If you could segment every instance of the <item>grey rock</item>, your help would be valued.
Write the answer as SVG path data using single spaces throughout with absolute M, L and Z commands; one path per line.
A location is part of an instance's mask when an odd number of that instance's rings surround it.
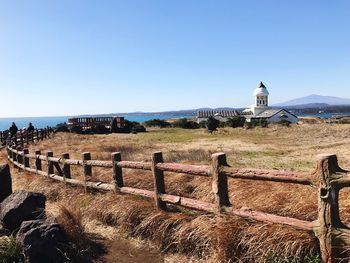
M 12 181 L 10 173 L 10 169 L 8 164 L 4 164 L 6 165 L 0 165 L 0 202 L 1 202 L 10 195 L 12 194 Z
M 9 231 L 6 229 L 0 224 L 0 237 L 7 236 L 9 236 L 11 234 L 10 231 Z
M 48 262 L 53 263 L 59 263 L 67 261 L 64 252 L 68 245 L 68 240 L 66 235 L 64 231 L 61 226 L 57 223 L 52 221 L 44 220 L 35 220 L 23 222 L 17 234 L 16 241 L 20 248 L 21 248 L 24 255 L 27 263 L 44 263 Z
M 24 191 L 17 191 L 6 198 L 1 204 L 0 219 L 4 227 L 10 231 L 14 231 L 18 229 L 22 223 L 22 222 L 31 220 L 40 219 L 45 217 L 45 204 L 46 198 L 43 194 Z

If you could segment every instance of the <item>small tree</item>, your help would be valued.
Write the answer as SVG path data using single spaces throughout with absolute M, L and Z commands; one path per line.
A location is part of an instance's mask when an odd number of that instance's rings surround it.
M 219 126 L 220 123 L 219 120 L 218 120 L 211 116 L 211 117 L 208 118 L 207 123 L 207 128 L 210 133 L 213 133 L 211 132 L 216 131 Z

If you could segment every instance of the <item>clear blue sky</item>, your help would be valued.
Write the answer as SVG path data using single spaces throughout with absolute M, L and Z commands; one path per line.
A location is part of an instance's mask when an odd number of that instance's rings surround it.
M 315 94 L 350 97 L 350 1 L 308 0 L 226 0 L 120 0 L 106 1 L 52 0 L 32 1 L 0 0 L 0 116 L 41 116 L 140 111 L 155 111 L 227 106 L 238 107 L 252 105 L 252 92 L 261 79 L 270 90 L 272 104 L 306 95 Z

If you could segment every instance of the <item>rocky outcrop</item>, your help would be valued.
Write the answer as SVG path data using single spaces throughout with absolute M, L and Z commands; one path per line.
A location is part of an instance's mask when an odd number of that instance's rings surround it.
M 64 252 L 67 247 L 68 242 L 67 237 L 65 233 L 59 224 L 55 222 L 47 220 L 36 220 L 30 221 L 23 222 L 17 235 L 17 243 L 22 250 L 25 257 L 27 263 L 47 263 L 45 262 L 57 263 L 66 262 L 67 258 L 65 256 Z
M 43 194 L 25 191 L 19 191 L 12 193 L 12 182 L 9 167 L 8 165 L 0 165 L 0 237 L 15 235 L 17 244 L 20 249 L 26 263 L 58 263 L 69 262 L 69 258 L 67 258 L 67 251 L 70 251 L 69 241 L 65 232 L 61 226 L 53 219 L 46 219 L 45 212 L 45 206 L 46 198 Z
M 0 219 L 4 227 L 5 228 L 11 231 L 14 231 L 18 229 L 22 223 L 22 222 L 32 220 L 43 218 L 45 217 L 45 205 L 46 197 L 40 193 L 36 193 L 24 191 L 19 191 L 12 194 L 5 199 L 1 204 Z
M 10 195 L 12 194 L 12 182 L 10 172 L 9 165 L 5 164 L 7 165 L 0 165 L 0 202 L 1 202 Z

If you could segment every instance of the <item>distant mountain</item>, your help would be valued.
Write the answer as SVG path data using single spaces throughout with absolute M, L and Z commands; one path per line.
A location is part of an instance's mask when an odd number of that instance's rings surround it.
M 304 97 L 295 99 L 286 102 L 273 105 L 273 106 L 280 107 L 302 106 L 305 108 L 318 107 L 327 105 L 325 106 L 347 105 L 350 105 L 350 99 L 343 98 L 331 96 L 312 95 Z
M 217 108 L 211 108 L 207 107 L 209 108 L 200 108 L 196 109 L 180 110 L 171 111 L 155 112 L 139 112 L 141 111 L 136 112 L 120 113 L 122 112 L 117 113 L 99 114 L 85 114 L 74 117 L 81 117 L 96 116 L 94 117 L 103 116 L 124 116 L 126 117 L 131 115 L 134 116 L 157 116 L 161 115 L 168 116 L 196 116 L 199 110 L 200 111 L 217 111 L 234 110 L 238 110 L 239 111 L 244 109 L 240 108 L 223 107 Z
M 326 103 L 311 103 L 307 104 L 303 104 L 287 106 L 277 106 L 275 105 L 271 107 L 275 107 L 278 108 L 282 107 L 288 109 L 322 109 L 332 107 L 339 106 L 341 105 L 330 105 Z M 341 106 L 343 106 L 342 104 Z

